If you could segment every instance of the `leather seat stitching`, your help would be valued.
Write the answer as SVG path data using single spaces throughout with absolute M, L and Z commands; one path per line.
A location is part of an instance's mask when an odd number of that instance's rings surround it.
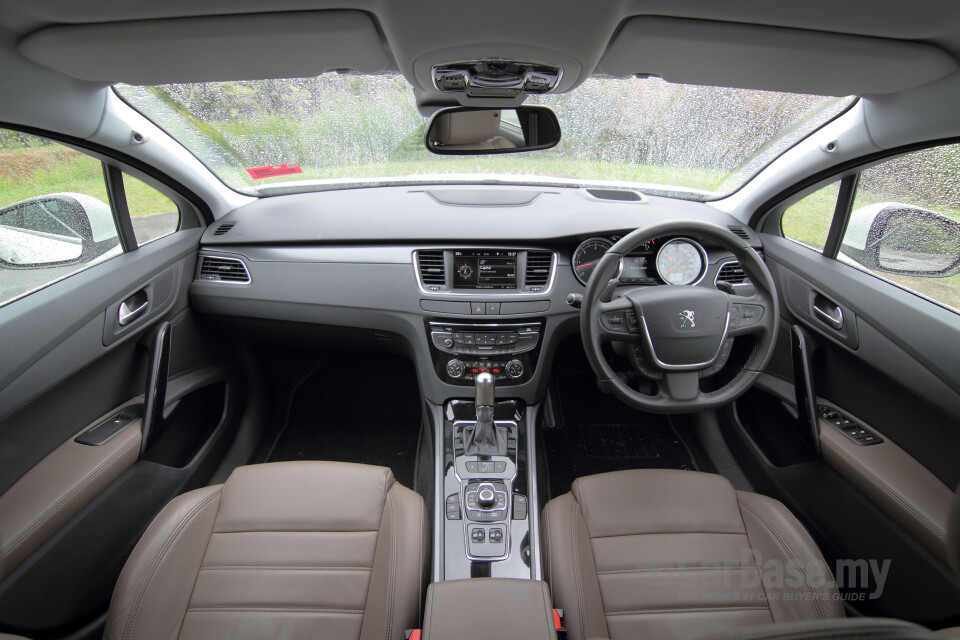
M 724 606 L 722 607 L 669 608 L 641 610 L 627 610 L 608 612 L 605 613 L 606 616 L 631 615 L 648 615 L 686 613 L 704 613 L 727 612 L 754 611 L 769 611 L 768 607 L 754 606 Z
M 385 640 L 390 640 L 392 636 L 393 622 L 396 594 L 396 589 L 397 535 L 398 531 L 397 520 L 397 510 L 394 503 L 393 491 L 392 490 L 387 493 L 387 500 L 390 511 L 391 519 L 390 554 L 389 589 L 387 603 L 387 615 L 385 627 Z
M 696 571 L 702 571 L 753 570 L 758 568 L 754 565 L 743 565 L 739 566 L 715 566 L 693 567 L 671 567 L 657 568 L 635 569 L 614 569 L 597 571 L 597 575 L 633 574 L 636 573 L 652 573 L 673 572 Z
M 576 585 L 578 620 L 580 631 L 580 640 L 586 640 L 585 619 L 585 609 L 583 603 L 583 595 L 582 574 L 580 570 L 579 535 L 579 508 L 576 500 L 571 500 L 571 510 L 573 514 L 571 520 L 573 524 L 572 549 L 574 557 L 575 587 Z
M 892 498 L 903 507 L 942 542 L 946 540 L 946 532 L 938 525 L 917 509 L 893 488 L 888 485 L 885 481 L 846 452 L 833 443 L 826 439 L 822 439 L 821 441 L 874 482 L 882 492 Z
M 126 453 L 138 442 L 135 436 L 131 436 L 129 441 L 125 443 L 99 464 L 86 476 L 53 504 L 43 511 L 29 526 L 14 537 L 5 549 L 0 550 L 0 560 L 5 559 L 24 543 L 32 533 L 60 511 L 65 504 L 84 488 L 102 475 L 110 466 L 112 462 Z M 138 434 L 134 430 L 132 434 Z
M 252 529 L 248 530 L 226 531 L 218 531 L 212 532 L 212 535 L 249 534 L 263 533 L 296 534 L 348 534 L 371 533 L 379 533 L 379 530 L 310 530 L 288 529 L 284 530 L 272 529 Z
M 187 608 L 187 613 L 220 612 L 266 612 L 289 613 L 321 613 L 351 615 L 363 615 L 363 609 L 344 609 L 316 607 L 265 607 L 257 605 L 222 605 L 224 606 L 194 607 Z
M 215 498 L 219 498 L 222 492 L 222 488 L 212 494 L 193 507 L 181 520 L 161 548 L 138 590 L 131 616 L 128 620 L 121 635 L 121 640 L 127 638 L 131 635 L 140 611 L 140 608 L 149 586 L 166 555 L 187 526 L 205 506 Z
M 293 566 L 271 565 L 210 565 L 201 567 L 200 571 L 222 571 L 241 570 L 264 571 L 340 571 L 371 572 L 373 568 L 365 567 L 314 566 Z
M 780 545 L 788 554 L 791 559 L 796 563 L 797 567 L 803 575 L 804 579 L 803 584 L 805 591 L 812 596 L 815 594 L 809 585 L 809 580 L 804 567 L 800 562 L 797 556 L 783 538 L 778 530 L 771 524 L 757 511 L 748 504 L 738 499 L 738 503 L 752 513 L 771 534 Z M 810 597 L 813 601 L 814 607 L 819 618 L 825 618 L 827 617 L 823 609 L 822 604 L 818 598 Z
M 549 591 L 547 588 L 545 583 L 541 582 L 540 586 L 542 599 L 541 601 L 544 606 L 544 614 L 547 620 L 551 620 L 552 616 L 549 595 Z M 544 630 L 545 634 L 546 640 L 551 640 L 550 627 L 549 623 Z
M 418 554 L 418 562 L 415 569 L 420 572 L 420 576 L 418 585 L 417 600 L 418 604 L 417 609 L 418 618 L 423 608 L 423 578 L 425 563 L 425 545 L 424 524 L 426 520 L 425 503 L 421 500 L 419 503 L 419 514 L 418 518 L 419 522 L 419 538 L 421 542 L 420 548 Z
M 695 531 L 673 532 L 663 531 L 665 532 L 650 532 L 593 536 L 590 538 L 593 540 L 600 540 L 612 538 L 623 538 L 643 536 L 654 536 L 658 535 L 662 536 L 693 535 L 732 535 L 744 537 L 746 534 L 742 532 L 712 531 Z

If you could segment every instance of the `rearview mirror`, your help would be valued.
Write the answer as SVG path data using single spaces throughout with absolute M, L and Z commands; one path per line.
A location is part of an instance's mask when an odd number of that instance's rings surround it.
M 935 212 L 915 206 L 892 202 L 887 202 L 864 207 L 852 213 L 840 252 L 870 270 L 919 277 L 945 277 L 960 273 L 960 222 Z
M 26 269 L 65 265 L 90 261 L 118 247 L 119 241 L 110 207 L 98 199 L 79 193 L 57 193 L 27 199 L 0 209 L 0 266 L 12 269 Z
M 560 126 L 555 114 L 548 107 L 536 106 L 525 106 L 517 108 L 500 109 L 481 107 L 455 107 L 438 111 L 430 121 L 425 138 L 426 147 L 435 154 L 456 155 L 494 154 L 547 149 L 556 145 L 560 139 Z

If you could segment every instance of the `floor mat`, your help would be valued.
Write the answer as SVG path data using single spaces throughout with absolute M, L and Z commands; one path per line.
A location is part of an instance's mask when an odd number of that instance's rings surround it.
M 335 357 L 327 360 L 302 383 L 293 395 L 286 425 L 268 458 L 270 462 L 300 460 L 329 460 L 362 463 L 390 467 L 399 483 L 413 488 L 421 410 L 415 369 L 410 361 L 400 358 L 365 356 L 361 357 Z
M 643 413 L 628 407 L 613 396 L 601 393 L 596 387 L 593 372 L 563 372 L 557 375 L 555 390 L 559 403 L 559 428 L 543 430 L 542 435 L 549 473 L 551 497 L 566 493 L 576 477 L 611 471 L 640 468 L 660 468 L 694 470 L 698 468 L 688 448 L 667 416 Z

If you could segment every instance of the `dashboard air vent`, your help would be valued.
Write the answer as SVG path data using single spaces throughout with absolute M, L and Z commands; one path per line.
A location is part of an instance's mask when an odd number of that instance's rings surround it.
M 549 283 L 553 261 L 553 254 L 550 252 L 536 252 L 530 251 L 527 255 L 524 286 L 542 286 Z
M 218 281 L 240 283 L 246 283 L 250 282 L 250 276 L 243 262 L 240 259 L 208 256 L 202 256 L 199 277 L 200 279 Z
M 750 240 L 750 236 L 748 232 L 742 227 L 738 226 L 728 226 L 728 229 L 733 233 L 739 237 L 745 240 Z
M 741 284 L 747 281 L 747 276 L 738 261 L 731 261 L 723 264 L 720 269 L 716 278 L 716 282 L 726 282 L 730 284 Z
M 443 251 L 417 251 L 418 268 L 423 285 L 445 285 L 445 279 L 444 256 Z
M 220 224 L 214 232 L 213 236 L 218 236 L 223 235 L 230 231 L 237 222 L 226 222 L 221 224 Z

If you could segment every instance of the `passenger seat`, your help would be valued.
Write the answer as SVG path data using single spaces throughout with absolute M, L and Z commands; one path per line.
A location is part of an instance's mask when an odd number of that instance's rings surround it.
M 178 496 L 156 517 L 129 558 L 117 584 L 108 616 L 105 638 L 109 640 L 167 639 L 264 638 L 304 639 L 331 638 L 403 640 L 403 630 L 418 627 L 429 565 L 429 527 L 422 497 L 397 483 L 388 468 L 329 462 L 286 462 L 238 467 L 223 485 L 207 487 Z

